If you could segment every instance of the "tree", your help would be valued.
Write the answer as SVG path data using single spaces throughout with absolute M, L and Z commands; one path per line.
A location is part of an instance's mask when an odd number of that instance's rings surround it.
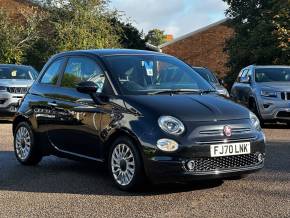
M 157 29 L 153 29 L 149 31 L 145 38 L 145 41 L 155 46 L 158 46 L 162 44 L 166 41 L 166 37 L 164 33 L 164 31 Z
M 118 34 L 120 38 L 120 41 L 121 47 L 131 49 L 145 49 L 146 47 L 145 40 L 143 37 L 143 32 L 141 32 L 129 22 L 128 23 L 122 22 L 116 17 L 112 19 L 112 23 L 114 26 L 117 31 L 118 29 Z
M 113 27 L 110 21 L 117 14 L 108 10 L 107 9 L 107 1 L 103 0 L 57 0 L 50 4 L 51 17 L 50 18 L 54 32 L 53 41 L 57 51 L 61 51 L 81 49 L 110 48 L 120 46 L 119 41 L 119 37 L 116 30 Z
M 23 62 L 25 58 L 25 53 L 28 48 L 32 45 L 34 41 L 39 39 L 41 33 L 37 30 L 40 23 L 44 19 L 44 14 L 39 12 L 36 7 L 31 7 L 31 11 L 24 10 L 20 10 L 19 14 L 18 19 L 13 18 L 10 14 L 6 13 L 3 9 L 0 9 L 0 63 L 16 63 L 18 64 Z
M 245 66 L 252 64 L 263 64 L 267 65 L 272 64 L 290 64 L 289 47 L 289 40 L 290 36 L 289 32 L 290 28 L 289 16 L 290 12 L 290 0 L 222 0 L 229 4 L 229 8 L 226 12 L 227 16 L 231 18 L 230 25 L 235 29 L 235 36 L 227 42 L 226 50 L 230 57 L 228 64 L 232 72 L 226 79 L 229 84 L 232 84 L 238 73 Z

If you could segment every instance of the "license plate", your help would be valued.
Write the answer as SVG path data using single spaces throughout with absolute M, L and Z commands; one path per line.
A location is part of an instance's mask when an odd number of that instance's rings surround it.
M 229 156 L 245 154 L 249 154 L 251 151 L 251 149 L 250 142 L 242 142 L 244 143 L 239 143 L 223 144 L 219 144 L 211 145 L 210 147 L 211 157 L 216 157 Z

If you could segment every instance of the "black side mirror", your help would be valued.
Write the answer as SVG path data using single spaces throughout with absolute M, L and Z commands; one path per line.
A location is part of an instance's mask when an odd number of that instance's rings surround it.
M 79 83 L 76 88 L 77 90 L 78 91 L 82 93 L 89 94 L 96 104 L 100 105 L 104 103 L 103 102 L 100 98 L 100 94 L 97 93 L 99 86 L 93 82 L 91 81 L 84 81 Z
M 89 94 L 96 93 L 98 89 L 98 85 L 91 81 L 83 81 L 85 82 L 81 82 L 76 86 L 78 87 L 76 87 L 78 91 L 82 93 Z

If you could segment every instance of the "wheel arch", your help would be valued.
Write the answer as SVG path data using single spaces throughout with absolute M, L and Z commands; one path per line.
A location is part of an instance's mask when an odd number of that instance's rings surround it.
M 18 116 L 14 118 L 12 125 L 12 127 L 13 135 L 14 135 L 17 125 L 22 122 L 27 122 L 31 127 L 32 125 L 32 124 L 28 118 L 22 115 L 18 115 Z
M 107 162 L 109 154 L 109 153 L 114 141 L 119 137 L 124 136 L 130 138 L 134 143 L 135 144 L 136 142 L 136 147 L 139 152 L 139 153 L 141 157 L 143 162 L 143 157 L 141 149 L 141 144 L 137 136 L 131 131 L 127 129 L 123 128 L 120 129 L 116 130 L 115 132 L 110 135 L 104 144 L 104 158 Z

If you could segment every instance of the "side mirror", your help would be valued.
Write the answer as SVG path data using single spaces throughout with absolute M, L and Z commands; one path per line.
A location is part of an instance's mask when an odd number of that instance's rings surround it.
M 80 82 L 77 86 L 77 88 L 76 86 L 77 91 L 82 92 L 80 93 L 91 94 L 96 93 L 98 89 L 98 85 L 91 81 L 83 81 L 85 82 Z
M 251 80 L 249 76 L 245 77 L 241 77 L 240 80 L 241 83 L 250 83 Z
M 219 83 L 222 85 L 226 84 L 225 83 L 223 79 L 218 79 Z
M 89 94 L 93 100 L 96 104 L 100 105 L 104 104 L 104 101 L 100 98 L 102 98 L 99 93 L 97 93 L 99 86 L 93 82 L 91 81 L 84 81 L 79 83 L 76 88 L 77 90 L 78 91 L 82 93 Z M 107 100 L 104 96 L 103 98 Z

